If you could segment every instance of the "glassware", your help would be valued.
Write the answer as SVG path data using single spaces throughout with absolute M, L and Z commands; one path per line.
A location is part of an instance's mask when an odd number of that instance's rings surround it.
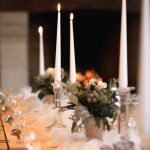
M 56 83 L 52 83 L 54 94 L 54 103 L 56 108 L 60 108 L 61 106 L 61 96 L 63 88 L 61 84 L 58 82 L 54 82 Z
M 25 136 L 24 140 L 25 146 L 28 150 L 35 150 L 35 147 L 34 142 L 36 138 L 36 136 L 35 132 L 26 130 Z
M 17 139 L 18 139 L 17 142 L 24 142 L 24 140 L 25 136 L 24 138 L 26 131 L 26 123 L 24 114 L 21 112 L 21 111 L 20 109 L 18 113 L 17 111 L 17 116 L 16 117 L 13 121 L 12 126 L 12 133 L 14 131 L 18 132 L 17 131 L 20 133 L 16 133 Z
M 66 127 L 65 126 L 64 124 L 63 126 L 62 120 L 62 116 L 60 115 L 62 115 L 60 111 L 59 111 L 61 107 L 61 99 L 63 87 L 62 86 L 60 83 L 57 82 L 52 84 L 54 92 L 54 103 L 56 112 L 55 116 L 56 115 L 54 118 L 54 123 L 53 123 L 55 127 L 62 128 Z
M 3 114 L 7 111 L 6 103 L 5 98 L 6 98 L 4 93 L 0 92 L 0 113 Z
M 129 100 L 131 90 L 135 89 L 132 87 L 127 87 L 129 88 L 122 89 L 120 90 L 119 88 L 120 104 L 120 108 L 118 114 L 118 134 L 117 141 L 114 145 L 115 149 L 118 150 L 133 150 L 133 146 L 134 144 L 131 140 L 130 142 L 129 133 L 129 126 L 132 127 L 136 125 L 133 119 L 129 119 L 131 120 L 128 122 L 129 118 L 129 103 L 130 105 L 128 98 Z

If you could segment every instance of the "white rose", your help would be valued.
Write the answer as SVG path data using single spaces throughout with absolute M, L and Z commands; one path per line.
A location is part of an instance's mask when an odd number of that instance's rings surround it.
M 55 72 L 55 69 L 53 68 L 48 68 L 45 73 L 46 77 L 47 76 L 51 75 L 54 79 Z
M 107 83 L 106 82 L 98 81 L 98 86 L 97 84 L 98 88 L 103 89 L 107 88 Z
M 92 78 L 89 82 L 89 84 L 91 84 L 95 85 L 96 81 L 97 80 L 93 78 L 93 80 Z

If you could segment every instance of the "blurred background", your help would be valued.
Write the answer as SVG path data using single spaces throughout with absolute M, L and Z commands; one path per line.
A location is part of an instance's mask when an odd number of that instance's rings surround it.
M 63 1 L 49 0 L 0 0 L 0 84 L 1 88 L 10 87 L 17 89 L 26 85 L 33 85 L 34 77 L 39 74 L 39 40 L 38 27 L 43 25 L 44 33 L 44 46 L 45 64 L 46 68 L 50 67 L 54 67 L 55 59 L 56 36 L 57 18 L 57 3 L 61 2 L 61 30 L 62 38 L 61 36 L 62 44 L 62 68 L 69 72 L 69 18 L 70 12 L 74 12 L 74 28 L 75 50 L 77 72 L 84 72 L 93 69 L 105 80 L 112 77 L 118 78 L 119 60 L 120 33 L 121 11 L 121 0 L 67 0 Z M 128 70 L 129 86 L 137 86 L 137 73 L 138 63 L 139 43 L 140 17 L 140 0 L 127 0 L 127 19 L 128 53 Z

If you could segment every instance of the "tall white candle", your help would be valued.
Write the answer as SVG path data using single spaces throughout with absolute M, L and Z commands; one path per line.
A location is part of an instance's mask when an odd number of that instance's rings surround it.
M 76 72 L 75 57 L 75 52 L 74 43 L 74 39 L 73 24 L 73 13 L 71 13 L 70 16 L 70 80 L 71 84 L 75 83 L 76 81 Z
M 60 5 L 59 3 L 57 7 L 58 11 L 58 15 L 57 26 L 57 32 L 56 43 L 56 47 L 55 62 L 55 78 L 54 76 L 55 83 L 57 83 L 58 86 L 60 86 L 59 82 L 58 84 L 57 81 L 59 81 L 60 83 L 61 79 L 61 18 L 60 9 Z
M 44 51 L 43 38 L 43 29 L 41 26 L 38 28 L 39 36 L 39 73 L 40 75 L 44 75 L 45 70 L 44 57 Z
M 139 57 L 140 55 L 139 76 L 138 91 L 141 98 L 142 106 L 142 111 L 141 109 L 142 115 L 142 121 L 141 121 L 143 126 L 142 128 L 146 134 L 150 131 L 150 121 L 149 117 L 150 113 L 150 1 L 148 0 L 143 0 L 142 7 L 141 27 L 141 43 Z
M 119 66 L 119 85 L 120 89 L 123 89 L 127 87 L 128 85 L 128 77 L 127 62 L 127 25 L 126 10 L 126 0 L 122 0 L 122 8 L 121 23 L 121 27 L 120 42 L 120 51 Z

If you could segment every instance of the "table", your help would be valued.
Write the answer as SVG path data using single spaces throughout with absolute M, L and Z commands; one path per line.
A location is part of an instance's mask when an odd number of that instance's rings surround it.
M 117 137 L 117 128 L 115 125 L 113 131 L 104 133 L 104 141 L 99 141 L 95 139 L 89 140 L 87 140 L 84 134 L 84 132 L 76 133 L 72 134 L 70 131 L 71 121 L 68 119 L 71 112 L 66 112 L 61 115 L 62 117 L 63 122 L 69 126 L 65 128 L 59 128 L 55 126 L 52 127 L 54 120 L 56 116 L 56 110 L 52 108 L 55 106 L 44 103 L 38 99 L 37 99 L 36 95 L 29 93 L 24 95 L 24 97 L 20 98 L 17 103 L 22 113 L 21 117 L 24 117 L 25 122 L 25 126 L 20 128 L 22 132 L 21 136 L 22 137 L 18 140 L 16 136 L 11 135 L 11 130 L 16 127 L 13 123 L 16 121 L 14 120 L 10 123 L 4 121 L 4 117 L 7 115 L 13 113 L 10 111 L 4 112 L 2 116 L 2 118 L 4 125 L 7 137 L 10 150 L 26 150 L 30 145 L 31 144 L 37 148 L 34 149 L 39 150 L 78 150 L 76 149 L 85 150 L 114 150 L 113 145 L 114 142 Z M 8 150 L 6 143 L 2 142 L 4 143 L 0 143 L 0 150 Z M 3 138 L 2 139 L 4 138 L 4 135 L 2 131 L 1 133 Z M 30 139 L 33 138 L 33 140 Z M 134 149 L 137 150 L 139 149 Z

